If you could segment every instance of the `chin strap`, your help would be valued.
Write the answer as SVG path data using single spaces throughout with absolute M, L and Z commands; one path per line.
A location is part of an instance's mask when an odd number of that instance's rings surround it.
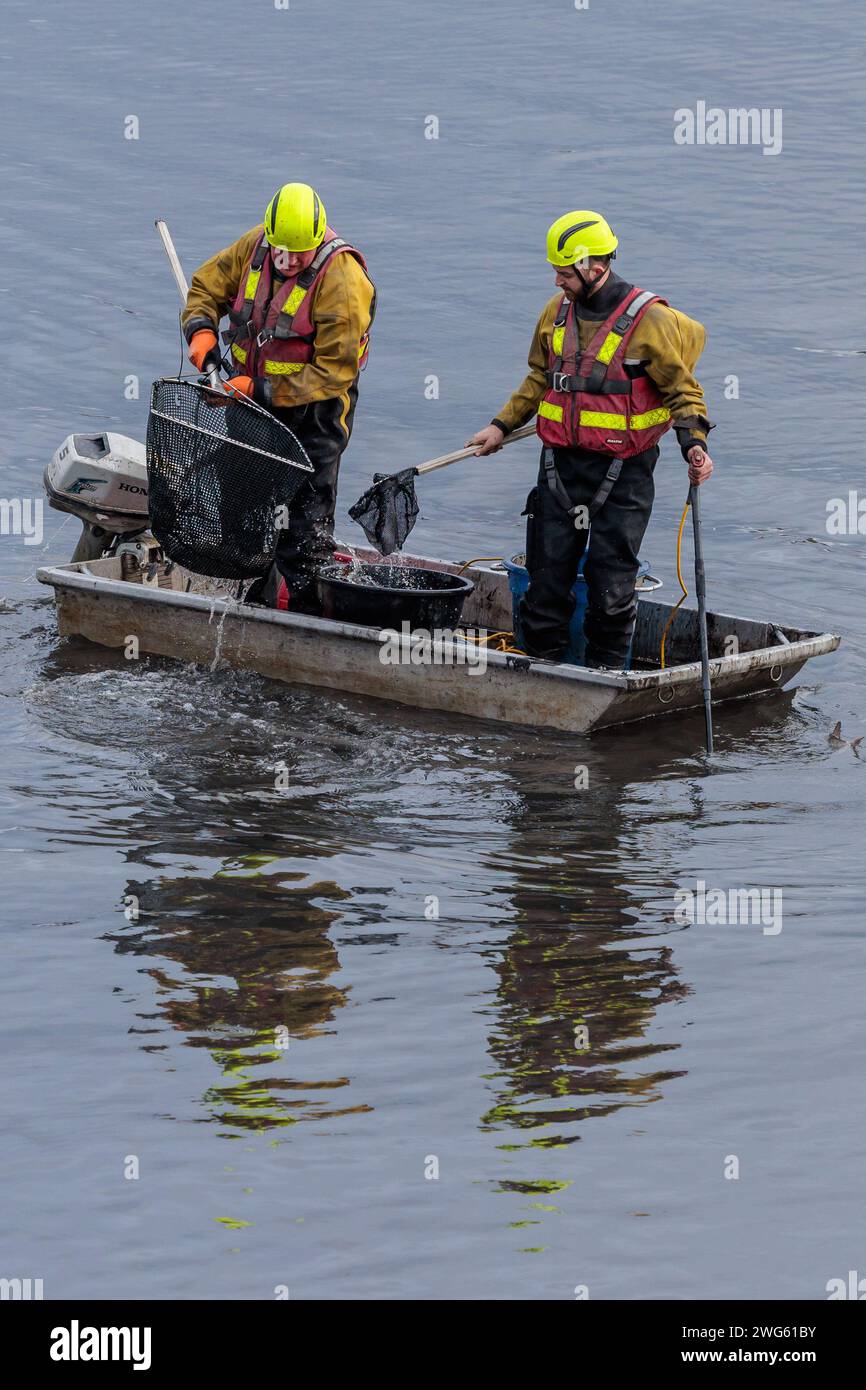
M 582 288 L 582 292 L 579 297 L 582 302 L 587 302 L 591 297 L 592 292 L 596 290 L 607 277 L 611 269 L 609 265 L 604 274 L 596 280 L 587 281 L 575 265 L 573 268 L 575 274 L 581 282 Z

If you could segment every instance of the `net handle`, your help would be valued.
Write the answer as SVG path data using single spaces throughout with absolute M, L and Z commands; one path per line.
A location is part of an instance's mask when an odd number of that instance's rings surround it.
M 418 465 L 415 471 L 420 475 L 451 464 L 477 454 L 477 445 L 470 445 L 459 450 L 433 459 Z M 537 430 L 533 421 L 515 430 L 505 437 L 501 447 L 534 434 Z
M 164 219 L 155 219 L 155 225 L 161 239 L 183 304 L 185 304 L 189 293 L 188 285 L 167 224 Z M 216 390 L 225 390 L 217 369 L 213 369 L 208 372 L 208 376 L 211 386 Z

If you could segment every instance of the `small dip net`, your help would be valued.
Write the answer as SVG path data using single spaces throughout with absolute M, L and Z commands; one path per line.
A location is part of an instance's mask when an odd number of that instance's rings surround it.
M 374 483 L 349 510 L 349 516 L 361 526 L 370 542 L 384 557 L 400 549 L 414 526 L 419 510 L 415 488 L 415 478 L 418 473 L 417 468 L 410 468 L 393 475 L 374 474 Z
M 232 397 L 197 382 L 168 377 L 153 384 L 147 432 L 147 457 L 151 530 L 168 557 L 188 570 L 213 577 L 242 578 L 262 575 L 269 569 L 280 529 L 287 524 L 287 511 L 299 488 L 314 471 L 302 444 L 288 427 L 246 397 Z

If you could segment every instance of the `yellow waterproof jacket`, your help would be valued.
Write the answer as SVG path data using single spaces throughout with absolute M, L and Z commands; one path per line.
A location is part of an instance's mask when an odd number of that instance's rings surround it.
M 297 372 L 269 381 L 270 404 L 279 408 L 338 398 L 348 410 L 348 393 L 358 373 L 358 344 L 370 326 L 375 288 L 354 255 L 344 254 L 336 256 L 312 289 L 310 311 L 315 333 L 313 360 Z M 218 332 L 219 323 L 236 297 L 263 229 L 261 224 L 245 233 L 234 243 L 209 259 L 195 271 L 181 320 L 187 342 L 198 329 L 209 327 Z
M 627 362 L 641 362 L 669 411 L 684 453 L 695 444 L 705 445 L 710 425 L 703 391 L 693 373 L 706 341 L 706 331 L 703 326 L 680 311 L 659 303 L 652 303 L 637 324 L 627 347 Z M 493 421 L 508 432 L 529 421 L 535 414 L 548 389 L 547 376 L 552 330 L 562 299 L 559 291 L 547 303 L 538 321 L 528 355 L 529 373 Z M 577 319 L 581 350 L 588 346 L 599 327 L 599 319 Z M 578 316 L 582 306 L 576 304 Z

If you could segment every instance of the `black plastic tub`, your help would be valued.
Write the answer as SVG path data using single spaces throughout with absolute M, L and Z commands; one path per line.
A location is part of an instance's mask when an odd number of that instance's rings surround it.
M 361 564 L 354 571 L 350 565 L 342 563 L 325 566 L 317 576 L 318 595 L 323 617 L 328 619 L 375 627 L 401 629 L 402 622 L 408 622 L 413 630 L 451 629 L 459 623 L 463 604 L 475 587 L 471 581 L 443 571 L 403 565 Z

